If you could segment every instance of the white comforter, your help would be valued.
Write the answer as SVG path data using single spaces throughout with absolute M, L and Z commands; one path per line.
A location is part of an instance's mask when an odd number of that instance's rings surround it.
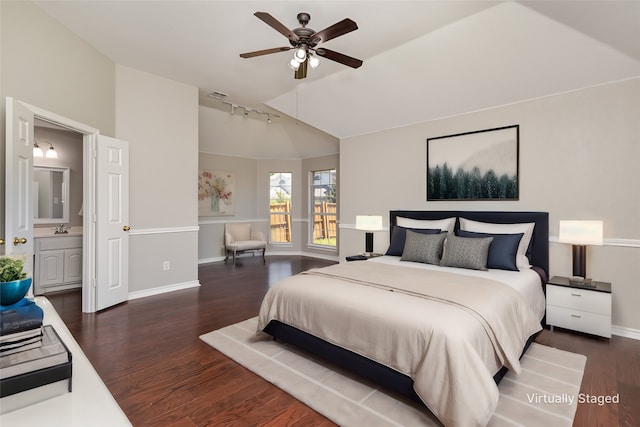
M 541 329 L 538 317 L 517 291 L 499 282 L 463 275 L 366 262 L 353 262 L 314 270 L 283 280 L 269 290 L 262 304 L 259 316 L 259 331 L 275 319 L 397 370 L 413 379 L 415 391 L 434 414 L 447 426 L 485 426 L 497 406 L 498 390 L 492 376 L 503 364 L 516 373 L 520 372 L 519 355 L 528 337 Z

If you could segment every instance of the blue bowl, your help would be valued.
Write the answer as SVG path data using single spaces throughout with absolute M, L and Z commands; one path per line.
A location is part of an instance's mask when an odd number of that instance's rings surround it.
M 25 279 L 7 282 L 0 282 L 0 305 L 5 306 L 12 305 L 19 301 L 25 296 L 28 291 L 30 287 L 32 282 L 32 278 L 27 278 Z

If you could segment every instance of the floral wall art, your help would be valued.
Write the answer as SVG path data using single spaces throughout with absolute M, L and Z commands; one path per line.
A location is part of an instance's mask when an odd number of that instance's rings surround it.
M 234 175 L 228 172 L 216 171 L 208 171 L 200 170 L 198 174 L 198 216 L 211 216 L 234 215 L 233 199 L 234 191 Z

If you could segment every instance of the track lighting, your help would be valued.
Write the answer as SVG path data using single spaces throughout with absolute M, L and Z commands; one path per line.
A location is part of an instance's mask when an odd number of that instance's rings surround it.
M 236 104 L 226 101 L 222 100 L 222 104 L 223 103 L 230 106 L 230 114 L 234 116 L 238 109 L 244 110 L 242 117 L 246 118 L 250 117 L 250 113 L 254 113 L 259 115 L 263 115 L 267 116 L 267 123 L 271 123 L 273 118 L 279 118 L 280 116 L 276 114 L 259 110 L 252 107 Z

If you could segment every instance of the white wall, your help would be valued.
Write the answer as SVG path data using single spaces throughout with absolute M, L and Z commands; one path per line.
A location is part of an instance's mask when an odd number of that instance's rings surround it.
M 116 137 L 128 141 L 130 149 L 130 225 L 130 292 L 143 292 L 153 288 L 169 286 L 186 286 L 197 284 L 197 184 L 198 150 L 198 93 L 197 88 L 123 66 L 116 65 Z M 169 260 L 172 269 L 165 271 L 162 264 Z
M 341 208 L 340 257 L 363 251 L 363 233 L 352 229 L 357 213 L 381 214 L 388 222 L 388 211 L 394 209 L 439 210 L 535 210 L 550 212 L 550 236 L 557 236 L 559 219 L 600 219 L 604 221 L 605 246 L 588 248 L 588 275 L 597 280 L 613 282 L 613 325 L 640 331 L 637 278 L 640 274 L 640 191 L 637 168 L 640 163 L 640 79 L 637 78 L 464 115 L 341 140 L 340 161 L 341 182 L 340 204 Z M 426 138 L 504 126 L 520 124 L 520 201 L 466 202 L 426 201 Z M 550 274 L 571 275 L 571 251 L 569 245 L 551 243 Z M 388 245 L 388 232 L 375 233 L 375 250 L 383 253 Z

